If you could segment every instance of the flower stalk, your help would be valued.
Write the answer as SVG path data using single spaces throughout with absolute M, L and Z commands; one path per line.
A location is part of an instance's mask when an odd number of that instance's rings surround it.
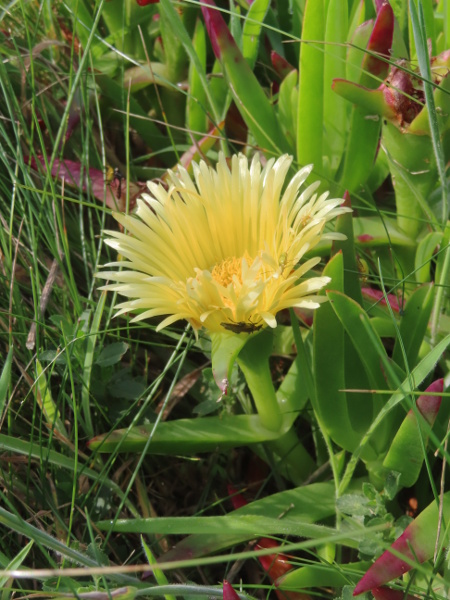
M 276 396 L 269 365 L 269 358 L 271 354 L 273 341 L 273 336 L 271 331 L 266 330 L 260 334 L 249 339 L 239 354 L 237 361 L 244 375 L 249 388 L 251 392 L 258 414 L 264 427 L 272 431 L 277 431 L 281 430 L 283 420 Z

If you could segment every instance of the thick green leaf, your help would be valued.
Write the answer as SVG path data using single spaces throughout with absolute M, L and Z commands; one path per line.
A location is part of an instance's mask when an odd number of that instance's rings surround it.
M 442 232 L 431 232 L 421 239 L 417 247 L 415 258 L 415 272 L 416 280 L 420 283 L 425 283 L 430 281 L 430 273 L 433 256 L 443 237 Z
M 427 135 L 417 135 L 401 131 L 393 124 L 386 122 L 383 127 L 383 147 L 387 155 L 388 160 L 395 191 L 395 198 L 397 209 L 397 224 L 409 237 L 414 241 L 423 227 L 423 218 L 435 224 L 436 220 L 426 200 L 436 184 L 437 176 L 436 162 L 433 151 L 431 138 Z
M 297 70 L 293 70 L 285 77 L 280 86 L 278 97 L 278 102 L 276 107 L 278 112 L 278 118 L 291 151 L 293 153 L 295 152 L 297 133 L 297 127 L 298 87 L 298 74 Z
M 428 396 L 426 393 L 443 393 L 443 380 L 441 379 L 432 383 L 427 389 L 425 394 L 417 398 L 416 408 L 409 411 L 395 435 L 391 445 L 383 463 L 386 470 L 400 473 L 399 484 L 404 487 L 410 487 L 417 482 L 424 459 L 424 455 L 428 434 L 428 428 L 432 426 L 438 414 L 442 396 Z
M 252 3 L 248 12 L 244 23 L 242 41 L 242 50 L 244 58 L 246 59 L 251 69 L 254 68 L 258 53 L 260 36 L 261 35 L 262 25 L 269 8 L 270 0 L 255 0 Z
M 297 519 L 293 519 L 290 515 L 283 518 L 260 515 L 237 515 L 231 514 L 224 516 L 200 517 L 191 516 L 187 517 L 163 517 L 140 519 L 119 519 L 114 524 L 112 530 L 116 532 L 125 533 L 159 534 L 170 535 L 190 535 L 207 533 L 211 535 L 220 535 L 227 532 L 245 539 L 250 539 L 261 536 L 274 535 L 294 535 L 318 539 L 335 534 L 336 530 L 324 526 L 301 522 Z M 96 524 L 100 529 L 111 530 L 111 521 L 101 521 Z
M 314 313 L 314 350 L 313 361 L 314 365 L 315 395 L 311 400 L 321 426 L 324 427 L 331 439 L 345 449 L 352 451 L 359 444 L 360 436 L 352 427 L 348 412 L 347 394 L 343 391 L 346 387 L 345 376 L 344 329 L 331 304 L 327 303 Z M 344 282 L 342 253 L 338 253 L 330 261 L 324 269 L 324 275 L 331 277 L 331 282 L 327 285 L 329 290 L 343 290 Z
M 330 0 L 326 13 L 325 41 L 324 52 L 324 85 L 323 94 L 324 142 L 324 154 L 328 156 L 332 177 L 336 172 L 339 166 L 344 149 L 347 133 L 348 105 L 343 98 L 336 95 L 332 89 L 332 79 L 345 77 L 346 52 L 346 42 L 348 34 L 348 3 L 341 0 Z
M 370 321 L 367 315 L 361 306 L 350 298 L 339 292 L 330 290 L 327 294 L 332 307 L 351 339 L 357 351 L 361 358 L 368 377 L 370 384 L 374 390 L 381 390 L 387 387 L 386 381 L 381 369 L 380 354 L 387 354 L 380 339 L 373 328 L 373 337 L 369 337 L 366 330 L 361 321 L 365 321 L 369 328 L 371 328 Z
M 152 530 L 167 531 L 168 526 L 173 531 L 186 531 L 194 529 L 199 532 L 182 541 L 163 557 L 165 562 L 208 554 L 263 534 L 263 530 L 259 528 L 259 524 L 265 518 L 269 520 L 261 525 L 269 530 L 279 528 L 285 518 L 298 523 L 305 533 L 308 526 L 310 535 L 320 534 L 320 528 L 311 524 L 333 515 L 335 510 L 334 501 L 334 486 L 332 482 L 307 485 L 277 493 L 248 504 L 236 510 L 215 522 L 216 516 L 207 521 L 193 517 L 180 520 L 176 518 L 159 524 L 160 519 L 140 520 Z M 143 529 L 136 526 L 136 519 L 117 522 L 123 531 L 129 531 L 134 528 L 142 533 Z M 97 525 L 106 529 L 110 527 L 110 521 L 104 521 Z M 285 517 L 280 518 L 288 506 L 289 510 Z
M 286 591 L 294 591 L 304 588 L 329 587 L 341 587 L 345 585 L 350 585 L 352 581 L 355 583 L 370 566 L 370 562 L 364 561 L 365 562 L 352 563 L 341 565 L 337 568 L 335 564 L 327 564 L 313 565 L 294 569 L 281 578 L 277 580 L 277 587 Z
M 405 307 L 401 318 L 399 330 L 399 336 L 396 340 L 392 356 L 393 360 L 407 370 L 411 370 L 416 365 L 418 358 L 421 345 L 424 340 L 432 310 L 434 298 L 434 286 L 431 284 L 426 284 L 416 289 L 409 299 Z
M 362 304 L 362 298 L 358 264 L 357 265 L 353 225 L 353 217 L 351 213 L 345 213 L 336 218 L 335 229 L 336 231 L 346 236 L 346 240 L 338 240 L 333 243 L 333 253 L 341 251 L 343 255 L 344 267 L 344 291 L 347 295 L 360 304 Z M 350 199 L 346 196 L 345 206 L 351 206 Z
M 354 452 L 352 460 L 353 465 L 349 469 L 349 473 L 345 475 L 341 483 L 340 490 L 341 495 L 349 483 L 349 476 L 351 476 L 354 466 L 361 455 L 365 446 L 369 441 L 374 433 L 382 422 L 390 412 L 394 410 L 410 393 L 414 391 L 412 384 L 417 387 L 435 368 L 437 363 L 450 344 L 450 333 L 439 342 L 428 353 L 405 379 L 401 383 L 397 390 L 390 397 L 373 420 L 370 427 L 363 438 L 359 447 Z
M 381 128 L 381 120 L 379 115 L 357 106 L 353 108 L 350 123 L 350 131 L 342 174 L 340 180 L 342 186 L 351 192 L 357 191 L 366 181 L 374 165 Z M 388 2 L 380 10 L 367 43 L 367 49 L 371 51 L 381 50 L 386 55 L 392 43 L 393 29 L 393 13 Z M 377 82 L 373 80 L 372 74 L 379 76 L 386 70 L 386 63 L 366 53 L 361 61 L 361 68 L 358 75 L 358 56 L 348 62 L 353 63 L 353 72 L 348 72 L 349 79 L 366 87 L 377 87 Z M 368 33 L 368 27 L 365 23 L 355 33 L 352 54 L 356 53 L 356 48 L 364 48 Z
M 184 419 L 168 422 L 161 422 L 154 433 L 148 452 L 156 454 L 191 454 L 199 452 L 211 452 L 218 448 L 226 449 L 259 443 L 276 439 L 280 436 L 280 432 L 271 431 L 263 427 L 257 415 L 237 415 L 236 416 L 210 417 L 191 419 Z M 100 452 L 110 453 L 119 450 L 123 452 L 140 452 L 145 446 L 154 427 L 153 424 L 118 430 L 95 437 L 89 443 L 89 447 Z
M 190 61 L 188 78 L 189 84 L 189 93 L 187 99 L 187 127 L 197 141 L 201 136 L 201 134 L 207 133 L 208 127 L 207 100 L 206 91 L 201 78 L 195 64 Z M 206 34 L 204 26 L 200 19 L 197 21 L 192 43 L 202 67 L 203 73 L 206 72 Z
M 283 417 L 276 397 L 272 379 L 272 374 L 269 363 L 269 359 L 271 355 L 273 346 L 273 336 L 272 331 L 267 328 L 263 331 L 255 336 L 250 337 L 247 342 L 238 355 L 237 361 L 244 375 L 250 390 L 259 416 L 262 424 L 268 429 L 279 432 L 283 421 Z
M 297 159 L 300 165 L 313 163 L 316 174 L 323 174 L 323 154 L 322 150 L 323 140 L 323 112 L 324 58 L 322 45 L 318 46 L 316 42 L 324 40 L 324 28 L 325 20 L 323 0 L 307 0 L 303 19 L 302 40 L 300 51 L 298 107 L 297 132 Z

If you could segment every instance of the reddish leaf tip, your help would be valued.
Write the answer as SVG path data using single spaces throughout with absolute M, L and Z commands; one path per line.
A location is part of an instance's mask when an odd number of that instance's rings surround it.
M 227 580 L 223 580 L 223 600 L 240 600 L 239 596 L 232 586 L 231 585 Z

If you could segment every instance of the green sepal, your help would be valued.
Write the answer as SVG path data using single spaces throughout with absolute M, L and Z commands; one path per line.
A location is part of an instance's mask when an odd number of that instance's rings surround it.
M 240 351 L 241 351 L 250 336 L 244 333 L 240 334 L 232 333 L 210 333 L 211 343 L 211 355 L 213 375 L 216 382 L 223 395 L 227 393 L 228 382 L 230 381 L 232 368 Z

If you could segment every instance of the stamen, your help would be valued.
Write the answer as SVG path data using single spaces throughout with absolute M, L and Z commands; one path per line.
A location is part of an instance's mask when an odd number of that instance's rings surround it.
M 240 284 L 242 284 L 242 262 L 244 257 L 249 267 L 254 262 L 246 250 L 243 257 L 228 257 L 213 267 L 211 273 L 214 280 L 220 285 L 227 288 L 233 282 L 233 278 L 236 276 Z

